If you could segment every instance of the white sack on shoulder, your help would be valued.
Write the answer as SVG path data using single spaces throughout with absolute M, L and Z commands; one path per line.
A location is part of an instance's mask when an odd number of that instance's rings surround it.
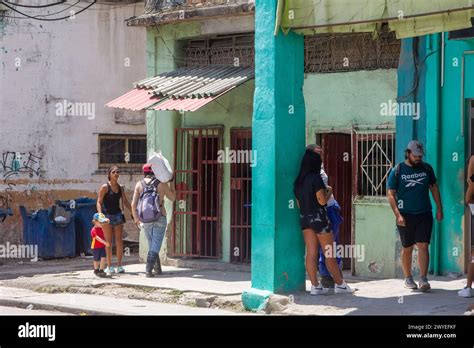
M 159 152 L 155 152 L 147 161 L 152 167 L 152 169 L 157 179 L 161 182 L 167 182 L 171 180 L 173 176 L 173 172 L 170 165 L 168 160 Z

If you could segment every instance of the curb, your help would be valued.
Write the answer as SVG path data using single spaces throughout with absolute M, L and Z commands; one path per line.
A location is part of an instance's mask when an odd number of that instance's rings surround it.
M 174 290 L 179 291 L 183 293 L 197 293 L 205 295 L 216 296 L 220 297 L 235 296 L 239 296 L 243 294 L 240 292 L 225 294 L 214 292 L 209 291 L 193 290 L 183 290 L 173 287 L 166 287 L 160 286 L 160 287 L 148 285 L 139 285 L 126 283 L 118 281 L 114 281 L 116 282 L 109 282 L 111 283 L 104 282 L 98 284 L 114 284 L 125 287 L 139 288 L 143 288 L 152 290 L 163 290 L 168 291 L 168 290 L 172 291 Z
M 28 305 L 33 305 L 35 309 L 32 309 L 32 313 L 35 310 L 41 310 L 61 312 L 71 314 L 80 315 L 82 312 L 89 316 L 107 316 L 124 315 L 110 312 L 93 310 L 80 309 L 76 307 L 64 305 L 57 305 L 32 302 L 33 301 L 10 299 L 0 299 L 0 306 L 13 307 L 27 309 Z

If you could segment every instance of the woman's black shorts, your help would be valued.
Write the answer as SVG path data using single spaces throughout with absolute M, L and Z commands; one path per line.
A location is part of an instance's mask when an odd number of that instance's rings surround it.
M 328 218 L 327 213 L 325 208 L 315 212 L 311 214 L 304 215 L 300 215 L 300 224 L 302 229 L 309 229 L 309 228 L 313 229 L 316 233 L 321 234 L 332 232 L 332 227 Z

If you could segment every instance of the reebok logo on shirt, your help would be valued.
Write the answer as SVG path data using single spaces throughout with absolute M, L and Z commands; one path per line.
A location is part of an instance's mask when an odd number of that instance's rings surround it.
M 425 178 L 427 178 L 427 174 L 426 172 L 422 172 L 420 173 L 416 173 L 408 175 L 403 174 L 401 175 L 401 179 L 406 181 L 408 183 L 404 186 L 407 187 L 413 187 L 417 185 L 417 184 L 422 185 Z

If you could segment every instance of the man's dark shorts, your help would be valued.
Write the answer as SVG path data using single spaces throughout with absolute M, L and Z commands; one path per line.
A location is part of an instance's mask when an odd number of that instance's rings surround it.
M 313 214 L 304 215 L 300 215 L 300 224 L 302 230 L 307 229 L 313 229 L 316 233 L 321 234 L 332 232 L 332 227 L 328 218 L 327 213 L 325 209 L 322 209 L 317 212 Z
M 96 249 L 92 249 L 93 255 L 94 262 L 95 261 L 100 261 L 101 259 L 106 257 L 106 253 L 105 248 L 94 248 Z
M 397 229 L 400 235 L 401 243 L 404 248 L 412 247 L 416 243 L 430 243 L 432 231 L 433 223 L 433 217 L 431 212 L 427 213 L 419 214 L 402 214 L 405 220 L 406 226 L 401 226 L 397 225 Z

